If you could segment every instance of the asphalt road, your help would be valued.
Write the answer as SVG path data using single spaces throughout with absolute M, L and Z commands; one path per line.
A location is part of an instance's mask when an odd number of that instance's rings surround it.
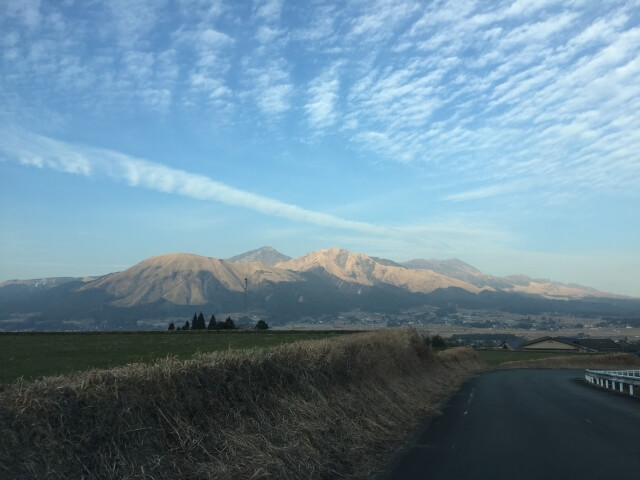
M 435 417 L 416 437 L 415 445 L 398 456 L 382 479 L 518 479 L 630 479 L 640 480 L 640 400 L 597 389 L 580 382 L 582 370 L 505 370 L 484 373 L 470 379 L 443 409 L 443 416 Z

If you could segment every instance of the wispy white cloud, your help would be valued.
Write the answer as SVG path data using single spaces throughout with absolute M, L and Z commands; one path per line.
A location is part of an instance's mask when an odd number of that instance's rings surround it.
M 227 205 L 248 209 L 265 215 L 280 217 L 312 226 L 324 227 L 323 233 L 316 234 L 318 242 L 326 233 L 330 245 L 338 241 L 341 246 L 349 248 L 352 244 L 367 245 L 367 253 L 375 252 L 396 258 L 405 256 L 407 251 L 427 251 L 431 252 L 460 251 L 473 247 L 477 249 L 509 242 L 513 239 L 509 233 L 495 226 L 490 226 L 471 219 L 449 218 L 445 221 L 418 221 L 408 224 L 382 225 L 347 219 L 334 215 L 309 209 L 232 187 L 204 175 L 192 173 L 114 151 L 71 144 L 20 130 L 3 129 L 0 133 L 0 157 L 16 160 L 26 167 L 48 169 L 91 178 L 109 178 L 132 186 L 209 202 L 219 202 Z
M 218 31 L 211 28 L 207 28 L 202 31 L 197 33 L 197 36 L 199 41 L 198 43 L 206 48 L 218 48 L 223 47 L 229 45 L 233 43 L 233 39 L 224 33 Z
M 271 44 L 277 39 L 285 34 L 285 30 L 271 27 L 267 25 L 263 25 L 259 27 L 256 33 L 256 37 L 261 44 Z
M 256 17 L 264 20 L 270 22 L 278 21 L 280 17 L 283 6 L 283 0 L 255 0 L 254 5 L 254 9 Z
M 640 120 L 635 112 L 639 101 L 640 34 L 633 2 L 613 0 L 605 7 L 588 2 L 527 1 L 495 2 L 448 0 L 426 3 L 412 0 L 308 4 L 304 6 L 279 0 L 257 0 L 248 8 L 220 1 L 182 0 L 175 3 L 138 1 L 82 5 L 72 23 L 63 9 L 49 3 L 7 1 L 0 4 L 0 47 L 5 66 L 1 97 L 6 108 L 56 110 L 55 98 L 61 98 L 77 113 L 88 116 L 143 109 L 152 114 L 172 111 L 169 107 L 186 108 L 229 125 L 260 118 L 303 127 L 293 135 L 335 134 L 373 163 L 392 161 L 457 172 L 465 185 L 478 185 L 478 192 L 495 191 L 497 195 L 518 195 L 517 190 L 490 190 L 499 176 L 504 183 L 526 177 L 545 191 L 557 184 L 589 195 L 618 184 L 633 186 L 639 175 L 633 152 Z M 473 198 L 466 187 L 460 192 L 448 192 L 447 200 Z M 86 18 L 107 18 L 96 33 Z M 624 178 L 609 165 L 619 165 L 627 154 Z M 28 32 L 40 28 L 41 36 Z
M 334 66 L 312 81 L 309 90 L 309 100 L 305 105 L 305 109 L 307 113 L 310 124 L 315 128 L 321 129 L 334 125 L 337 119 L 336 110 L 340 83 L 337 72 L 338 66 Z
M 507 183 L 491 185 L 443 196 L 442 200 L 447 201 L 461 201 L 474 200 L 492 197 L 516 191 L 522 191 L 520 183 Z
M 18 130 L 3 129 L 0 133 L 0 149 L 6 156 L 18 160 L 22 165 L 51 169 L 67 173 L 91 177 L 105 176 L 116 180 L 123 181 L 129 185 L 203 200 L 220 202 L 225 204 L 250 209 L 268 215 L 272 215 L 326 227 L 351 230 L 372 234 L 386 234 L 388 229 L 368 223 L 344 219 L 325 213 L 314 211 L 242 190 L 234 188 L 203 175 L 188 172 L 109 150 L 73 145 L 46 137 Z
M 110 12 L 112 19 L 111 31 L 115 34 L 117 42 L 126 47 L 132 47 L 141 41 L 146 41 L 146 37 L 154 28 L 159 19 L 160 13 L 164 8 L 167 0 L 113 0 L 105 4 Z
M 271 116 L 278 116 L 290 109 L 294 87 L 291 81 L 286 62 L 278 61 L 262 66 L 248 69 L 247 71 L 250 88 L 249 92 L 251 97 L 255 102 L 262 113 Z
M 292 86 L 287 83 L 271 83 L 267 74 L 261 74 L 258 79 L 258 89 L 256 92 L 258 107 L 265 113 L 271 115 L 277 115 L 282 113 L 290 108 L 290 98 L 292 91 Z
M 28 28 L 33 29 L 39 26 L 41 22 L 41 14 L 40 10 L 41 2 L 40 0 L 5 0 L 0 5 L 0 16 L 17 20 Z
M 148 89 L 143 89 L 138 92 L 139 97 L 141 98 L 143 103 L 159 111 L 164 111 L 172 104 L 172 94 L 170 90 L 166 89 L 162 89 L 146 88 Z
M 216 20 L 226 12 L 227 8 L 222 0 L 178 0 L 177 3 L 181 14 L 188 17 L 196 18 L 202 22 L 211 22 Z
M 511 3 L 497 15 L 502 18 L 519 17 L 530 15 L 540 10 L 550 6 L 557 6 L 558 4 L 557 0 L 540 0 L 535 2 L 531 2 L 526 0 L 517 0 Z
M 172 56 L 173 64 L 169 63 L 179 73 L 179 57 L 183 55 L 193 59 L 189 64 L 185 77 L 188 89 L 183 103 L 192 106 L 196 106 L 202 104 L 215 107 L 217 114 L 232 109 L 234 92 L 227 79 L 227 74 L 232 64 L 234 52 L 235 39 L 226 33 L 211 27 L 208 21 L 203 21 L 199 19 L 193 28 L 179 28 L 173 35 L 175 52 Z M 215 10 L 215 15 L 221 14 L 220 10 Z
M 458 1 L 438 3 L 424 8 L 422 15 L 396 41 L 398 55 L 391 61 L 378 60 L 351 84 L 343 117 L 350 128 L 353 144 L 380 157 L 403 162 L 424 162 L 434 166 L 446 164 L 470 185 L 475 178 L 478 187 L 451 193 L 441 198 L 448 201 L 522 195 L 533 191 L 549 197 L 559 188 L 581 193 L 584 197 L 613 193 L 616 183 L 631 195 L 640 173 L 629 157 L 626 161 L 628 176 L 621 178 L 619 171 L 605 165 L 615 163 L 604 143 L 611 145 L 613 131 L 628 132 L 633 115 L 626 115 L 640 99 L 640 91 L 631 77 L 636 75 L 640 49 L 635 28 L 629 26 L 628 5 L 620 1 L 604 17 L 594 16 L 585 4 L 575 3 L 560 6 L 557 2 L 519 2 L 497 5 Z M 621 156 L 636 144 L 628 134 L 618 139 L 624 145 Z M 523 190 L 509 187 L 523 178 L 537 188 Z M 624 128 L 617 122 L 621 117 L 626 119 Z M 427 56 L 414 53 L 429 51 Z M 504 179 L 496 185 L 495 178 Z
M 353 37 L 357 37 L 359 41 L 367 43 L 384 41 L 395 35 L 399 26 L 419 10 L 419 3 L 411 0 L 378 0 L 368 3 L 366 10 L 351 20 L 352 27 L 349 35 Z
M 497 46 L 498 50 L 503 50 L 525 44 L 529 44 L 532 42 L 538 42 L 545 41 L 550 37 L 569 28 L 576 19 L 578 15 L 574 13 L 564 13 L 548 19 L 522 25 L 508 32 L 500 41 Z
M 304 25 L 297 28 L 292 32 L 293 40 L 305 42 L 308 48 L 314 49 L 318 46 L 322 46 L 324 42 L 331 41 L 332 37 L 335 41 L 337 39 L 334 35 L 336 26 L 336 19 L 338 15 L 335 6 L 330 5 L 326 5 L 316 10 L 311 21 L 308 25 Z

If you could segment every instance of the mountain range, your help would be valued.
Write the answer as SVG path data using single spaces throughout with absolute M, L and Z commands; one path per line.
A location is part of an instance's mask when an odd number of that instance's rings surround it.
M 639 301 L 577 285 L 570 285 L 518 275 L 503 277 L 487 275 L 458 259 L 438 260 L 417 259 L 401 263 L 336 248 L 315 251 L 294 259 L 270 247 L 264 247 L 227 259 L 212 258 L 185 253 L 175 253 L 151 257 L 124 271 L 98 277 L 15 280 L 0 284 L 0 330 L 29 330 L 142 328 L 145 320 L 186 316 L 195 309 L 218 312 L 245 312 L 266 317 L 278 323 L 357 310 L 383 312 L 397 312 L 426 305 L 437 306 L 454 305 L 472 309 L 489 309 L 528 313 L 551 311 L 622 315 L 638 312 Z

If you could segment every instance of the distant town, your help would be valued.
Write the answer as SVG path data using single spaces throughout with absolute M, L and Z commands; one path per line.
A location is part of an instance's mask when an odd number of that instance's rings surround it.
M 319 318 L 303 318 L 301 322 L 275 328 L 328 329 L 369 329 L 411 327 L 423 333 L 439 335 L 458 345 L 480 348 L 498 348 L 506 340 L 517 338 L 530 340 L 546 336 L 576 339 L 612 339 L 620 346 L 620 351 L 637 351 L 640 347 L 640 318 L 596 317 L 585 317 L 555 313 L 549 313 L 537 315 L 522 315 L 497 311 L 493 312 L 450 308 L 423 307 L 400 314 L 363 312 L 355 312 L 334 316 L 327 315 Z

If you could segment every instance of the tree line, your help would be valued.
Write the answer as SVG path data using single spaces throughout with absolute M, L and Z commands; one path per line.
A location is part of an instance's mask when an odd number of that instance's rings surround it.
M 207 325 L 202 311 L 198 316 L 194 311 L 194 315 L 192 321 L 186 320 L 185 324 L 181 327 L 180 326 L 176 327 L 173 321 L 170 323 L 168 329 L 170 331 L 179 330 L 177 331 L 200 330 L 232 330 L 237 328 L 234 322 L 229 315 L 224 321 L 217 321 L 214 313 L 211 316 Z M 269 328 L 268 324 L 263 320 L 259 320 L 254 328 L 260 330 L 265 330 Z

